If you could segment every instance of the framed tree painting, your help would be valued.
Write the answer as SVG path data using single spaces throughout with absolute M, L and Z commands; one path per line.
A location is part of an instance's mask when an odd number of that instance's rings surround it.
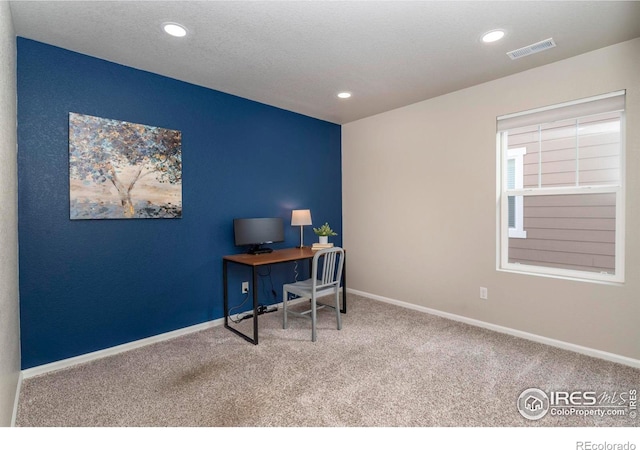
M 182 214 L 182 180 L 181 135 L 180 131 L 74 113 L 69 113 L 70 216 L 72 220 L 87 219 L 168 218 L 180 218 Z

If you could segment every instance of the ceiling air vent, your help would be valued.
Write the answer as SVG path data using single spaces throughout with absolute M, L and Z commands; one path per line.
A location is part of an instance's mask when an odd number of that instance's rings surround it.
M 513 60 L 517 59 L 555 47 L 557 47 L 553 39 L 554 38 L 550 38 L 539 42 L 513 51 L 507 52 L 507 55 Z

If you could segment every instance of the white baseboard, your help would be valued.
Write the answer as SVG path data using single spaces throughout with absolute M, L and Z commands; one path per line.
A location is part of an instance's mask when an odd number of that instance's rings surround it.
M 26 369 L 21 372 L 21 380 L 44 374 L 50 372 L 71 367 L 71 366 L 95 360 L 159 342 L 222 325 L 224 322 L 224 318 L 220 318 L 169 332 L 112 347 L 66 359 Z
M 21 371 L 19 374 L 17 383 L 13 409 L 10 427 L 15 427 L 17 416 L 20 395 L 23 378 L 23 375 Z
M 562 341 L 498 325 L 425 307 L 365 292 L 347 288 L 347 292 L 375 300 L 434 315 L 475 326 L 506 334 L 570 351 L 636 368 L 640 368 L 640 360 L 627 357 Z

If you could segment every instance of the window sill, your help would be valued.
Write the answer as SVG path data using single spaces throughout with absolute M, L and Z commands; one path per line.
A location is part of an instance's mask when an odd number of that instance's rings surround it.
M 511 238 L 526 239 L 527 237 L 527 232 L 523 230 L 519 230 L 513 229 L 510 228 L 508 237 Z
M 541 267 L 516 264 L 510 264 L 509 266 L 503 267 L 496 267 L 498 272 L 512 273 L 516 274 L 573 281 L 592 283 L 613 286 L 623 286 L 625 282 L 623 277 L 614 275 L 608 275 L 596 273 L 574 271 L 566 270 L 561 273 L 553 273 L 550 271 L 546 271 Z M 585 273 L 590 274 L 589 276 L 584 276 Z

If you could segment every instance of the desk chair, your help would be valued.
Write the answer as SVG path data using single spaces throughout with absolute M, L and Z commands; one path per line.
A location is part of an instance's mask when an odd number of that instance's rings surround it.
M 339 293 L 344 261 L 344 250 L 339 247 L 334 247 L 317 251 L 312 259 L 312 278 L 283 286 L 283 329 L 287 329 L 287 318 L 288 314 L 304 317 L 310 317 L 312 324 L 312 341 L 316 342 L 316 324 L 317 310 L 326 307 L 335 308 L 338 331 L 342 328 L 339 300 Z M 288 311 L 287 305 L 289 293 L 301 298 L 309 298 L 311 303 L 311 309 L 303 312 Z M 316 302 L 318 298 L 332 293 L 335 300 L 335 306 Z

